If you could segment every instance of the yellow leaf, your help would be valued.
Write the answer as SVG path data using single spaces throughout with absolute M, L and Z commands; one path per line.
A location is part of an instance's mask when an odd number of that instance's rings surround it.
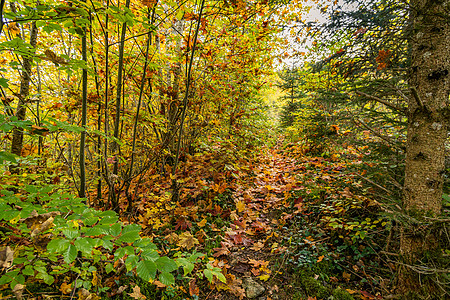
M 192 248 L 199 243 L 198 239 L 193 236 L 190 232 L 185 232 L 180 235 L 179 236 L 179 243 L 178 241 L 177 245 L 183 248 L 190 249 Z
M 204 218 L 202 221 L 197 223 L 197 225 L 201 228 L 205 226 L 207 222 L 208 221 Z
M 268 274 L 264 274 L 266 275 L 262 275 L 258 277 L 259 279 L 263 281 L 267 281 L 270 277 L 270 275 Z
M 93 286 L 97 286 L 101 281 L 98 276 L 97 273 L 97 271 L 94 271 L 92 272 L 93 276 L 93 280 L 92 278 L 91 282 Z
M 11 34 L 12 35 L 20 35 L 20 29 L 18 25 L 14 22 L 13 22 L 8 25 L 8 30 Z
M 245 204 L 243 201 L 239 201 L 236 203 L 236 207 L 239 213 L 245 210 L 246 205 Z
M 323 260 L 324 256 L 325 255 L 323 255 L 319 257 L 317 261 L 317 262 L 321 262 Z
M 64 294 L 69 294 L 73 291 L 72 290 L 71 284 L 66 284 L 68 283 L 64 282 L 60 285 L 62 286 L 58 289 Z

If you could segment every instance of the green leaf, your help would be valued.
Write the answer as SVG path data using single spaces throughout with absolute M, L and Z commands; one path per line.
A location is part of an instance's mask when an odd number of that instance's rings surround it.
M 50 275 L 46 272 L 39 272 L 36 276 L 37 279 L 42 279 L 47 285 L 51 285 L 55 280 L 53 276 Z
M 106 272 L 109 273 L 115 270 L 113 265 L 110 263 L 108 263 L 105 267 Z
M 0 86 L 5 87 L 3 88 L 8 88 L 8 83 L 6 83 L 10 80 L 5 78 L 0 78 Z
M 64 239 L 52 239 L 47 245 L 47 250 L 51 253 L 61 253 L 67 250 L 67 249 L 70 244 L 70 243 L 68 240 Z
M 78 230 L 77 229 L 69 228 L 65 228 L 67 229 L 63 229 L 62 232 L 68 239 L 72 239 L 77 238 L 80 234 Z
M 123 229 L 122 234 L 130 232 L 140 232 L 141 228 L 141 226 L 137 224 L 128 224 L 130 225 L 126 225 Z
M 102 218 L 101 218 L 99 222 L 99 224 L 104 225 L 109 225 L 114 224 L 118 222 L 118 216 L 107 216 Z
M 0 151 L 0 164 L 1 164 L 5 161 L 14 162 L 12 163 L 17 163 L 16 156 L 14 154 L 2 151 Z
M 95 227 L 88 228 L 83 230 L 86 236 L 98 236 L 104 234 L 104 233 L 103 229 L 97 226 L 93 226 Z
M 110 236 L 106 236 L 102 238 L 103 242 L 103 247 L 106 249 L 111 251 L 113 248 L 113 243 L 111 241 L 112 237 Z
M 22 274 L 29 276 L 33 276 L 34 275 L 34 271 L 32 267 L 33 266 L 28 265 L 22 270 Z
M 25 283 L 25 278 L 22 274 L 18 274 L 20 275 L 15 276 L 11 282 L 10 283 L 10 288 L 12 289 L 16 286 L 14 285 L 20 284 L 24 285 Z
M 158 270 L 165 272 L 171 272 L 177 269 L 178 269 L 178 267 L 175 261 L 165 256 L 164 257 L 160 257 L 160 258 L 156 260 L 156 263 Z
M 131 232 L 122 233 L 122 235 L 118 238 L 116 242 L 119 243 L 123 242 L 128 243 L 132 243 L 139 239 L 140 239 L 139 232 L 140 231 L 129 231 Z
M 141 253 L 141 257 L 146 260 L 156 261 L 159 257 L 160 257 L 158 252 L 155 250 L 146 250 Z
M 185 258 L 177 258 L 176 261 L 177 265 L 183 267 L 184 272 L 184 276 L 185 276 L 192 272 L 195 266 L 192 262 Z
M 95 242 L 93 239 L 85 237 L 76 239 L 74 243 L 78 251 L 79 251 L 90 254 L 95 244 Z
M 213 275 L 211 271 L 212 270 L 207 269 L 206 268 L 203 272 L 206 277 L 211 284 L 213 280 Z
M 141 261 L 137 264 L 136 271 L 137 275 L 145 281 L 149 283 L 150 279 L 154 279 L 156 274 L 156 269 L 157 271 L 156 265 L 154 262 L 146 260 L 142 261 Z
M 18 276 L 19 271 L 17 270 L 13 270 L 15 271 L 11 271 L 5 274 L 1 277 L 0 278 L 0 285 L 3 285 L 10 282 L 17 276 Z
M 167 285 L 171 285 L 175 283 L 175 279 L 173 275 L 171 273 L 167 272 L 161 272 L 161 274 L 159 276 L 159 281 L 164 284 Z
M 66 263 L 70 263 L 74 261 L 77 256 L 78 252 L 75 246 L 71 244 L 69 244 L 68 248 L 64 254 L 63 253 L 64 260 Z
M 127 269 L 127 271 L 131 271 L 137 264 L 139 260 L 139 257 L 135 255 L 129 255 L 126 260 L 125 263 L 125 265 Z
M 114 253 L 115 258 L 122 258 L 126 255 L 136 254 L 134 252 L 134 248 L 130 246 L 126 246 L 128 247 L 123 247 L 116 250 L 115 255 Z
M 110 226 L 109 231 L 109 233 L 113 236 L 117 236 L 121 233 L 122 229 L 122 225 L 120 223 L 116 223 L 116 224 Z

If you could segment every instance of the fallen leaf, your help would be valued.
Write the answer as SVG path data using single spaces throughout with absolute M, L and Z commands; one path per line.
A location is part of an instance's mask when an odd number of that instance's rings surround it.
M 245 202 L 241 201 L 239 201 L 236 203 L 236 207 L 239 213 L 245 210 L 246 205 Z
M 344 271 L 342 274 L 342 276 L 347 282 L 350 281 L 351 276 L 352 275 Z
M 263 281 L 267 281 L 270 277 L 270 274 L 264 274 L 266 275 L 262 275 L 258 277 L 259 279 Z
M 194 296 L 194 295 L 198 296 L 199 294 L 199 288 L 196 284 L 196 279 L 192 279 L 191 281 L 190 279 L 189 286 L 189 292 L 190 296 Z
M 193 236 L 190 232 L 185 232 L 180 235 L 179 236 L 179 240 L 177 244 L 179 246 L 183 248 L 190 249 L 192 248 L 199 243 L 198 239 Z
M 172 233 L 166 236 L 165 235 L 165 239 L 170 243 L 168 244 L 174 244 L 179 241 L 179 236 L 174 232 L 172 232 Z
M 264 243 L 263 243 L 259 241 L 255 243 L 254 244 L 251 248 L 250 246 L 250 249 L 255 251 L 259 251 L 264 247 Z
M 14 253 L 8 245 L 7 247 L 1 250 L 0 253 L 0 267 L 4 268 L 8 268 L 11 267 L 14 257 Z
M 16 299 L 20 300 L 24 299 L 22 297 L 22 294 L 25 288 L 25 286 L 21 284 L 16 284 L 12 291 L 13 291 L 14 295 Z
M 180 217 L 180 218 L 176 220 L 176 224 L 175 229 L 178 230 L 178 229 L 183 231 L 187 229 L 192 227 L 192 223 L 191 222 L 186 220 L 184 217 Z
M 54 219 L 55 218 L 51 217 L 44 222 L 38 226 L 31 232 L 31 238 L 33 238 L 40 234 L 41 233 L 49 229 L 53 224 Z
M 324 255 L 323 255 L 319 257 L 317 261 L 317 262 L 321 262 L 324 258 Z
M 197 225 L 201 228 L 202 228 L 206 225 L 207 221 L 205 217 L 203 220 L 197 223 Z
M 133 291 L 132 293 L 128 293 L 129 296 L 135 299 L 140 300 L 145 300 L 146 298 L 146 296 L 141 293 L 140 288 L 140 287 L 136 285 L 133 289 Z
M 153 283 L 155 285 L 159 288 L 164 288 L 168 286 L 164 284 L 163 283 L 157 280 L 154 280 Z
M 64 294 L 70 294 L 72 292 L 72 288 L 71 284 L 69 284 L 65 282 L 63 282 L 60 287 L 59 290 L 60 291 Z

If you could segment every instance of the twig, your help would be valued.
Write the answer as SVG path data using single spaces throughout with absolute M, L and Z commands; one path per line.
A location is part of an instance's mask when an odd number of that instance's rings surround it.
M 379 251 L 380 254 L 383 254 L 391 256 L 396 256 L 396 257 L 400 256 L 399 254 L 385 251 Z
M 402 147 L 397 146 L 394 142 L 387 137 L 382 135 L 379 133 L 378 133 L 366 124 L 362 120 L 358 119 L 356 120 L 367 129 L 377 136 L 382 139 L 390 145 L 397 149 L 398 150 L 404 150 L 400 148 Z
M 411 87 L 411 91 L 414 98 L 419 107 L 423 108 L 425 107 L 423 103 L 423 102 L 418 94 L 418 93 L 415 87 Z
M 430 268 L 426 266 L 415 266 L 403 263 L 396 261 L 390 261 L 406 267 L 418 273 L 428 275 L 438 273 L 450 273 L 450 269 L 442 269 Z
M 369 179 L 357 173 L 355 173 L 356 175 L 365 180 L 381 189 L 386 192 L 390 194 L 393 193 L 380 185 Z
M 356 91 L 356 94 L 360 95 L 372 100 L 376 101 L 385 105 L 395 110 L 405 113 L 405 109 L 397 106 L 387 101 L 372 95 L 370 95 L 360 91 Z

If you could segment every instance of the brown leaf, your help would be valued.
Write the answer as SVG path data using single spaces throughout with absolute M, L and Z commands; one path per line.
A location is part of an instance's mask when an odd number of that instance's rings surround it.
M 221 242 L 221 246 L 223 247 L 219 248 L 215 248 L 213 249 L 215 253 L 213 255 L 214 257 L 218 257 L 222 255 L 226 255 L 225 256 L 231 253 L 227 247 Z
M 1 250 L 0 253 L 0 267 L 4 268 L 8 268 L 11 267 L 14 257 L 14 253 L 8 245 L 7 247 Z
M 19 221 L 20 223 L 24 223 L 26 224 L 28 228 L 30 228 L 34 225 L 40 223 L 42 223 L 49 218 L 52 217 L 59 215 L 61 215 L 61 213 L 57 211 L 54 211 L 42 214 L 38 214 L 34 209 L 33 211 L 28 218 L 21 219 Z
M 179 236 L 174 232 L 172 232 L 172 233 L 166 236 L 165 235 L 165 239 L 170 243 L 168 244 L 174 244 L 179 241 Z
M 342 274 L 342 276 L 347 282 L 350 281 L 351 276 L 352 275 L 344 271 Z
M 128 293 L 129 296 L 135 299 L 140 300 L 145 300 L 146 298 L 147 297 L 140 292 L 140 287 L 136 285 L 133 289 L 133 291 L 132 293 Z
M 251 247 L 250 248 L 250 249 L 255 251 L 259 251 L 264 247 L 264 243 L 263 243 L 259 241 L 257 242 Z
M 157 280 L 154 280 L 153 283 L 155 285 L 159 288 L 164 288 L 168 286 L 164 284 L 163 283 Z
M 184 231 L 185 230 L 192 227 L 192 223 L 188 221 L 183 217 L 180 217 L 180 218 L 176 220 L 176 224 L 175 229 L 177 230 L 179 229 Z
M 25 288 L 25 286 L 21 284 L 16 284 L 12 291 L 13 291 L 14 295 L 17 298 L 15 299 L 21 300 L 23 299 L 22 294 Z
M 235 279 L 230 282 L 227 281 L 230 291 L 232 294 L 238 297 L 242 300 L 245 296 L 245 290 L 246 289 L 242 288 L 242 280 L 236 277 L 232 279 Z M 233 275 L 232 277 L 234 277 Z
M 46 220 L 46 221 L 35 228 L 31 233 L 31 238 L 33 238 L 40 234 L 41 233 L 49 229 L 53 224 L 54 219 L 55 218 L 51 217 Z
M 194 296 L 194 295 L 198 296 L 199 294 L 199 288 L 196 284 L 196 279 L 192 279 L 191 281 L 190 279 L 189 286 L 189 292 L 190 296 Z

